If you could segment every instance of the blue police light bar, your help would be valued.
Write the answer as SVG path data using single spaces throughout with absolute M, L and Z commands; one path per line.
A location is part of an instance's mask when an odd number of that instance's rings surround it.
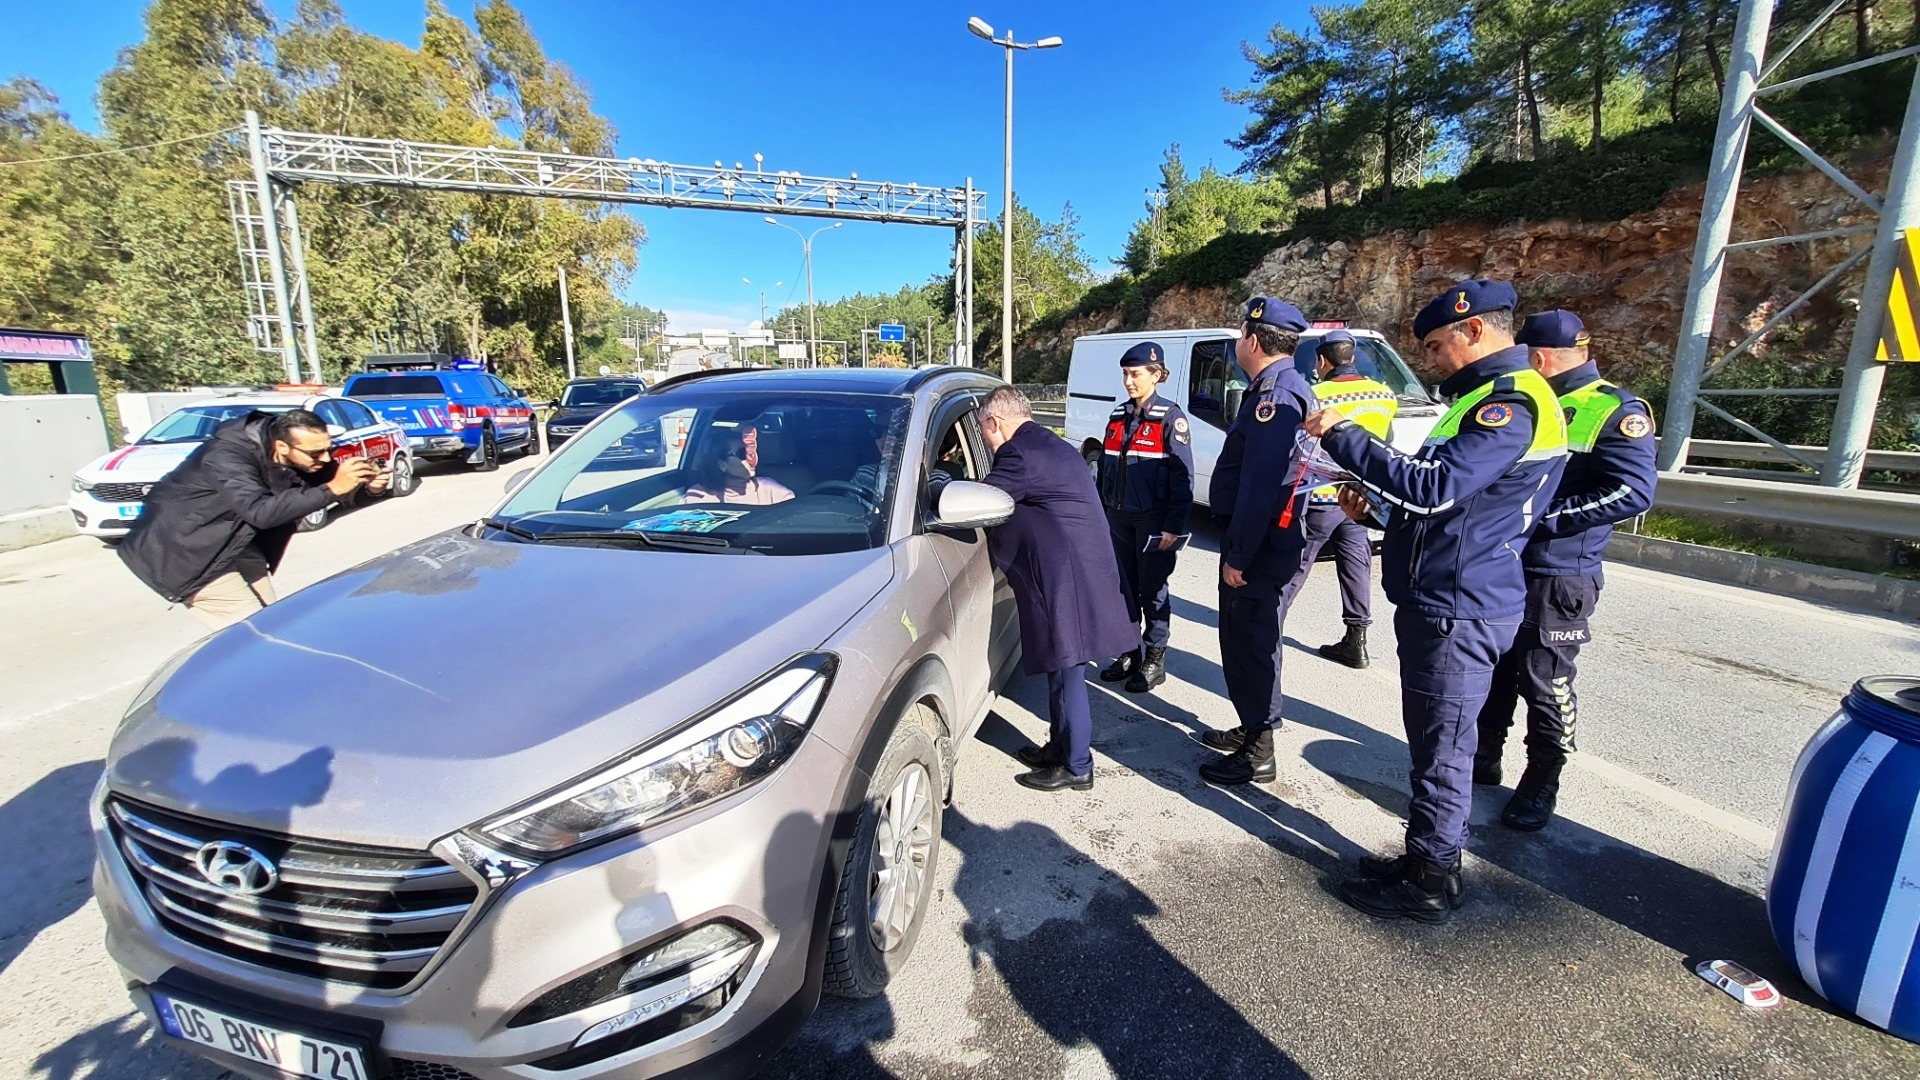
M 904 324 L 879 324 L 878 329 L 878 341 L 904 342 L 906 338 L 906 329 Z
M 472 360 L 462 359 L 460 360 L 454 360 L 450 366 L 452 370 L 473 371 L 484 371 L 485 367 L 484 363 Z

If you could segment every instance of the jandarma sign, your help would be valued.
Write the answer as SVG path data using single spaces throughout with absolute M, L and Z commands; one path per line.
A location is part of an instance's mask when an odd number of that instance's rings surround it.
M 0 328 L 0 360 L 78 361 L 92 362 L 90 342 L 82 335 L 64 334 L 51 332 Z

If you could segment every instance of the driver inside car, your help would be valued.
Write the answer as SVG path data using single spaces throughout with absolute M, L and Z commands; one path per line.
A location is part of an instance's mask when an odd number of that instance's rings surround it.
M 694 479 L 682 495 L 681 504 L 710 503 L 762 505 L 776 504 L 795 498 L 795 493 L 783 484 L 757 475 L 759 462 L 757 430 L 749 425 L 728 429 L 716 429 L 708 440 L 704 454 L 693 470 Z

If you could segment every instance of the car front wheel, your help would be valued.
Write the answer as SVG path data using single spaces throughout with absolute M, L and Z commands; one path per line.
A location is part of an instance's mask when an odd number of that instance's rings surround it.
M 501 454 L 495 432 L 492 427 L 483 428 L 479 457 L 475 467 L 476 471 L 489 472 L 497 470 L 501 463 Z
M 388 492 L 390 497 L 400 498 L 408 496 L 416 490 L 418 482 L 413 459 L 410 455 L 403 454 L 394 457 L 391 463 L 391 473 Z
M 825 973 L 825 991 L 840 997 L 865 998 L 879 995 L 908 960 L 929 905 L 938 853 L 942 813 L 939 755 L 931 731 L 935 719 L 918 706 L 893 732 L 876 768 L 838 891 Z
M 541 451 L 540 435 L 538 425 L 534 424 L 529 427 L 527 442 L 523 449 L 523 457 L 537 456 Z

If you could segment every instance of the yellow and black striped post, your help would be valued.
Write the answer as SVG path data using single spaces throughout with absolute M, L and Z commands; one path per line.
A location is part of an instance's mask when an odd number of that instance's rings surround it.
M 1876 352 L 1876 359 L 1884 361 L 1920 362 L 1920 325 L 1916 325 L 1916 317 L 1920 315 L 1920 229 L 1903 230 L 1896 248 L 1896 267 L 1891 285 L 1888 305 Z

